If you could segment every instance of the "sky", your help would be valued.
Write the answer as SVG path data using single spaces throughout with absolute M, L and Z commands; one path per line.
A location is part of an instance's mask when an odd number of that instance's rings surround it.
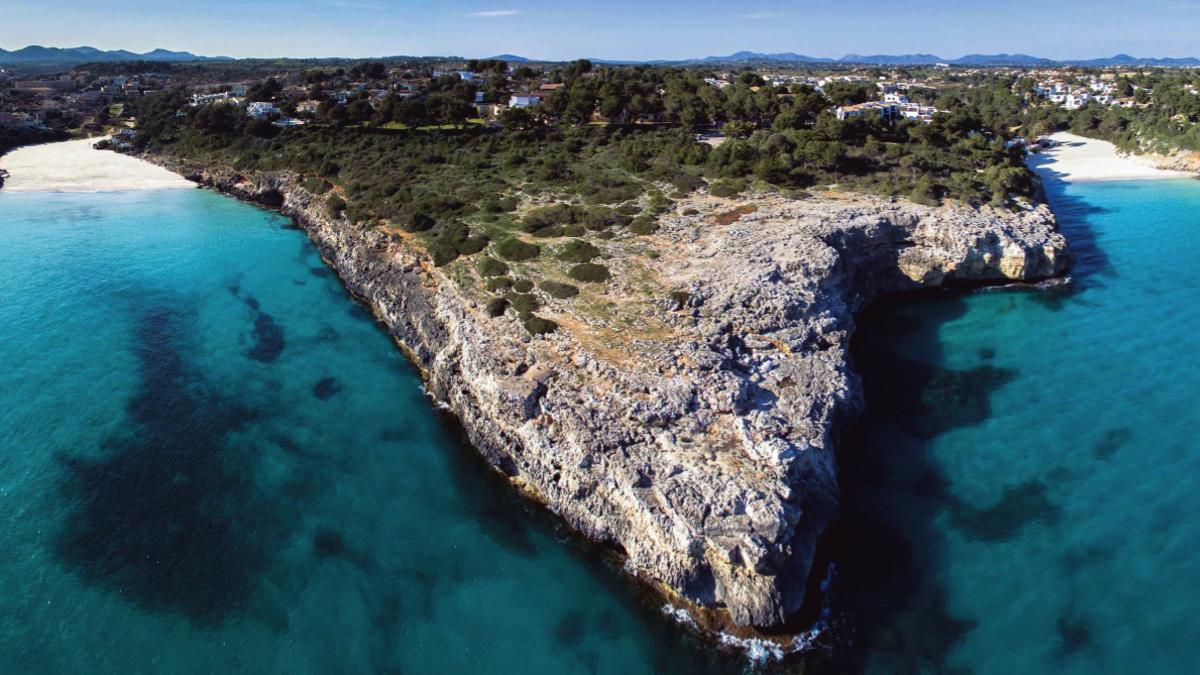
M 839 57 L 847 53 L 869 54 L 930 53 L 951 59 L 969 53 L 1026 53 L 1054 59 L 1089 58 L 1125 53 L 1146 57 L 1200 56 L 1200 0 L 791 0 L 613 0 L 573 2 L 569 0 L 193 0 L 185 3 L 174 0 L 0 0 L 0 48 L 12 50 L 31 44 L 127 49 L 139 52 L 159 48 L 238 57 L 364 57 L 394 55 L 455 55 L 473 58 L 509 53 L 534 58 L 561 60 L 586 57 L 637 60 L 694 58 L 743 50 Z

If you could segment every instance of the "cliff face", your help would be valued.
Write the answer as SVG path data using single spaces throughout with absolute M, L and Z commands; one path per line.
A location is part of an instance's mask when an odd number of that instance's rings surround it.
M 855 311 L 879 293 L 948 283 L 1038 279 L 1061 274 L 1067 262 L 1066 244 L 1046 206 L 1016 214 L 954 206 L 931 208 L 867 197 L 797 201 L 759 194 L 732 225 L 712 221 L 711 214 L 731 208 L 727 200 L 699 196 L 682 205 L 695 215 L 663 215 L 659 233 L 614 243 L 606 249 L 614 281 L 566 302 L 548 297 L 539 313 L 560 323 L 559 332 L 531 338 L 514 316 L 488 317 L 469 258 L 437 269 L 406 235 L 362 227 L 328 216 L 323 199 L 307 193 L 291 174 L 244 176 L 174 167 L 186 176 L 230 194 L 278 208 L 302 225 L 351 292 L 369 304 L 422 371 L 430 393 L 459 416 L 472 441 L 494 466 L 585 535 L 623 549 L 629 572 L 659 585 L 685 604 L 727 611 L 731 622 L 747 626 L 777 625 L 800 606 L 816 540 L 838 512 L 834 441 L 862 407 L 859 381 L 847 362 Z

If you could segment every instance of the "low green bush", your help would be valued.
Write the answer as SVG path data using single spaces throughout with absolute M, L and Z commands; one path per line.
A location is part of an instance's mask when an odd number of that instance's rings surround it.
M 307 191 L 315 195 L 323 194 L 329 191 L 333 187 L 331 183 L 319 177 L 310 177 L 303 182 L 301 187 Z
M 738 181 L 724 180 L 711 185 L 709 189 L 709 194 L 716 197 L 727 198 L 736 196 L 744 189 L 744 185 Z
M 507 277 L 500 276 L 490 278 L 486 281 L 485 286 L 489 291 L 496 292 L 505 292 L 512 288 L 513 284 L 513 280 Z
M 521 229 L 526 232 L 535 233 L 544 229 L 556 226 L 563 226 L 577 221 L 579 214 L 577 208 L 567 204 L 555 204 L 533 210 L 525 215 L 521 222 Z
M 604 265 L 593 263 L 584 263 L 573 266 L 569 271 L 568 275 L 577 281 L 594 283 L 608 281 L 611 275 L 609 269 Z
M 552 226 L 540 229 L 531 234 L 536 238 L 555 238 L 564 236 L 565 232 L 565 228 L 562 226 Z
M 423 213 L 418 212 L 412 214 L 402 222 L 402 228 L 408 232 L 417 232 L 430 230 L 436 225 L 436 221 L 431 217 Z
M 558 324 L 551 320 L 534 315 L 530 315 L 524 320 L 523 324 L 526 330 L 532 335 L 542 335 L 552 333 L 558 328 Z
M 509 271 L 508 265 L 503 262 L 490 257 L 484 257 L 477 265 L 477 270 L 480 275 L 486 277 L 496 277 L 504 275 Z
M 506 297 L 514 309 L 523 315 L 537 310 L 541 305 L 534 296 L 527 293 L 509 293 Z
M 327 209 L 331 216 L 338 218 L 342 216 L 347 206 L 346 201 L 337 194 L 333 194 L 328 197 L 325 203 Z
M 536 257 L 540 254 L 541 250 L 539 246 L 525 242 L 515 238 L 508 238 L 495 245 L 495 252 L 504 259 L 511 261 L 522 261 L 531 259 Z
M 485 249 L 489 242 L 488 238 L 477 235 L 473 235 L 456 241 L 454 245 L 459 254 L 466 256 L 472 255 Z
M 510 304 L 506 298 L 491 298 L 486 305 L 485 310 L 488 315 L 492 317 L 498 317 L 504 314 L 508 308 Z
M 559 260 L 572 263 L 583 263 L 590 262 L 601 253 L 600 249 L 588 242 L 583 240 L 573 240 L 568 242 L 558 249 L 557 256 Z
M 454 246 L 444 242 L 436 241 L 430 244 L 428 249 L 435 266 L 440 267 L 445 265 L 453 261 L 459 257 L 459 252 Z
M 659 230 L 659 226 L 655 220 L 648 216 L 645 215 L 635 218 L 628 228 L 631 233 L 637 235 L 646 235 L 655 233 Z
M 558 299 L 569 299 L 575 297 L 579 292 L 579 288 L 573 285 L 552 281 L 543 281 L 540 286 L 542 290 L 551 296 Z
M 531 281 L 524 279 L 516 280 L 513 286 L 514 290 L 520 293 L 528 293 L 535 287 Z

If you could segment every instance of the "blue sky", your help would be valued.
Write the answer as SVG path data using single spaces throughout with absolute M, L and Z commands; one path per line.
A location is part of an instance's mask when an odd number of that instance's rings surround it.
M 794 0 L 788 3 L 769 0 L 614 0 L 580 2 L 540 0 L 445 1 L 427 0 L 114 0 L 0 0 L 0 47 L 14 49 L 30 44 L 147 50 L 158 47 L 236 56 L 374 56 L 404 54 L 452 54 L 475 57 L 506 53 L 553 59 L 585 57 L 641 59 L 698 57 L 742 50 L 798 52 L 818 56 L 924 52 L 952 58 L 968 53 L 1024 52 L 1051 58 L 1088 58 L 1124 52 L 1140 56 L 1200 56 L 1200 0 Z

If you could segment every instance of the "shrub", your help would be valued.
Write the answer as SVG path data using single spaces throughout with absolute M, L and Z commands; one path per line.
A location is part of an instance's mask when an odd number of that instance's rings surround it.
M 584 263 L 573 266 L 567 274 L 573 279 L 583 282 L 604 282 L 610 280 L 610 273 L 608 268 L 604 265 L 593 263 Z
M 690 293 L 683 291 L 672 291 L 668 296 L 671 303 L 672 310 L 678 310 L 686 307 L 690 299 Z
M 552 281 L 542 281 L 540 288 L 551 296 L 558 299 L 569 299 L 575 297 L 579 292 L 579 288 L 573 285 Z
M 648 216 L 644 215 L 635 219 L 629 226 L 629 230 L 632 234 L 639 235 L 646 235 L 655 233 L 659 230 L 659 226 L 656 221 Z
M 534 286 L 532 282 L 526 279 L 516 280 L 513 286 L 514 290 L 520 293 L 527 293 L 532 290 Z
M 435 226 L 436 222 L 433 218 L 423 213 L 418 212 L 412 214 L 402 222 L 402 227 L 405 231 L 412 232 L 426 231 L 431 229 Z
M 534 315 L 530 315 L 524 320 L 523 324 L 526 330 L 532 335 L 542 335 L 552 333 L 557 329 L 558 325 L 551 320 Z
M 590 262 L 601 253 L 600 249 L 588 242 L 583 240 L 573 240 L 568 242 L 560 248 L 558 250 L 557 256 L 559 260 L 572 263 L 583 263 Z
M 485 306 L 485 310 L 488 315 L 492 317 L 498 317 L 504 315 L 510 304 L 506 298 L 491 298 Z
M 511 196 L 501 198 L 493 197 L 482 202 L 481 207 L 484 212 L 493 214 L 514 211 L 520 206 L 520 199 Z
M 744 187 L 740 182 L 734 181 L 720 181 L 710 186 L 709 193 L 710 195 L 723 198 L 734 197 L 740 193 Z
M 477 270 L 480 275 L 486 277 L 497 277 L 506 274 L 509 270 L 508 265 L 503 262 L 490 257 L 485 257 L 477 264 Z
M 459 254 L 466 256 L 472 255 L 481 251 L 486 247 L 489 241 L 486 237 L 476 235 L 457 240 L 454 245 Z
M 514 261 L 522 261 L 534 258 L 539 255 L 541 250 L 539 246 L 525 242 L 515 238 L 508 238 L 496 244 L 495 249 L 496 253 L 507 260 Z
M 672 206 L 672 201 L 660 192 L 654 191 L 650 196 L 645 215 L 656 215 L 661 214 L 669 210 Z
M 513 308 L 523 315 L 537 310 L 541 305 L 534 296 L 526 293 L 511 293 L 506 296 Z
M 540 229 L 532 233 L 532 236 L 539 238 L 549 238 L 560 237 L 565 234 L 565 228 L 562 226 L 552 226 Z
M 441 242 L 435 242 L 429 245 L 428 249 L 435 266 L 440 267 L 446 265 L 459 257 L 458 251 L 451 245 Z
M 583 225 L 577 223 L 573 223 L 563 228 L 563 236 L 574 237 L 584 236 L 587 230 Z
M 670 177 L 671 184 L 681 193 L 690 193 L 704 186 L 705 182 L 702 178 L 683 172 L 674 172 Z
M 328 197 L 326 201 L 326 207 L 332 217 L 340 218 L 347 207 L 346 201 L 337 194 L 333 194 Z
M 566 204 L 555 204 L 530 211 L 522 220 L 521 229 L 526 232 L 535 233 L 541 230 L 555 226 L 562 226 L 576 221 L 576 208 Z
M 686 208 L 682 211 L 682 215 L 687 216 L 692 216 L 700 214 L 697 209 L 689 207 L 690 208 Z
M 910 200 L 918 204 L 929 206 L 938 206 L 940 203 L 937 186 L 926 176 L 921 176 L 915 183 L 909 195 Z
M 513 280 L 510 278 L 502 276 L 494 277 L 488 279 L 485 285 L 488 290 L 494 292 L 505 292 L 512 288 L 513 284 Z
M 303 182 L 301 187 L 307 191 L 315 195 L 323 194 L 332 189 L 332 184 L 325 180 L 319 177 L 310 177 Z

